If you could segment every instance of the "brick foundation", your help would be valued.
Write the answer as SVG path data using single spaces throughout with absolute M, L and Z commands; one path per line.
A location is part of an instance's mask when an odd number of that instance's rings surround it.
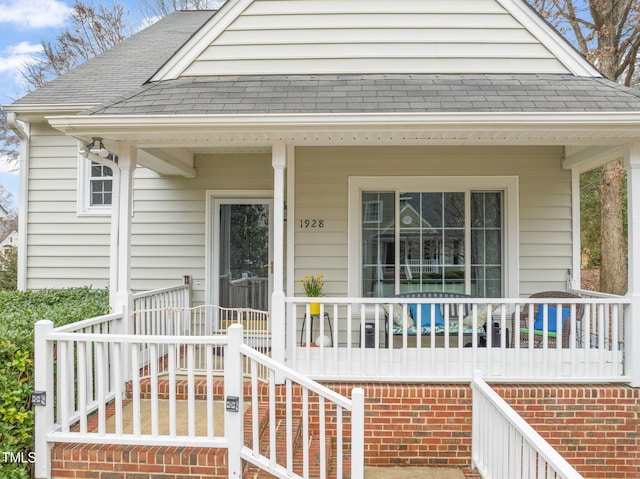
M 640 478 L 640 389 L 614 385 L 567 385 L 562 387 L 546 386 L 494 386 L 495 390 L 540 434 L 573 466 L 586 478 Z
M 640 390 L 616 385 L 581 386 L 577 385 L 556 386 L 534 385 L 523 386 L 497 385 L 493 388 L 583 475 L 590 478 L 640 478 Z M 407 384 L 387 385 L 383 384 L 329 383 L 329 387 L 349 398 L 352 387 L 362 387 L 365 391 L 365 464 L 371 466 L 407 466 L 411 465 L 456 467 L 469 470 L 471 451 L 471 389 L 468 385 Z M 226 451 L 204 448 L 81 445 L 57 444 L 54 448 L 52 465 L 53 477 L 147 479 L 210 478 L 227 478 Z M 294 397 L 299 397 L 298 390 L 294 388 Z M 293 411 L 302 410 L 297 403 Z
M 227 478 L 226 450 L 210 448 L 142 446 L 74 444 L 59 443 L 54 446 L 52 454 L 52 478 L 136 479 L 223 478 Z

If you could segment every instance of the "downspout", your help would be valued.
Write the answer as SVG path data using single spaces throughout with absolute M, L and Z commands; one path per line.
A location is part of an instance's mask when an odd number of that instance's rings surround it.
M 119 288 L 119 255 L 120 193 L 120 168 L 117 163 L 111 160 L 87 151 L 86 158 L 89 160 L 112 169 L 113 174 L 112 187 L 112 193 L 110 241 L 109 289 L 109 303 L 112 311 L 115 311 L 117 307 L 117 301 L 116 296 Z
M 18 215 L 18 260 L 17 283 L 17 289 L 24 292 L 27 288 L 27 264 L 26 260 L 27 248 L 28 203 L 28 194 L 30 147 L 30 123 L 19 120 L 15 112 L 7 112 L 7 124 L 16 134 L 20 140 L 20 173 Z

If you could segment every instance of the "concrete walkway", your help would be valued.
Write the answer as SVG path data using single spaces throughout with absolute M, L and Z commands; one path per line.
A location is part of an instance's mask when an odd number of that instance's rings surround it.
M 364 479 L 465 479 L 464 473 L 458 469 L 439 467 L 365 467 Z

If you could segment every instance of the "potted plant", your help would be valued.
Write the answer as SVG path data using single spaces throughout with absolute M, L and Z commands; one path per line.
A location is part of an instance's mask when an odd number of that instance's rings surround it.
M 324 284 L 322 280 L 324 276 L 320 275 L 315 276 L 313 275 L 306 275 L 300 282 L 302 283 L 307 297 L 318 297 L 322 296 L 322 292 Z M 310 315 L 320 315 L 320 303 L 316 302 L 310 302 Z

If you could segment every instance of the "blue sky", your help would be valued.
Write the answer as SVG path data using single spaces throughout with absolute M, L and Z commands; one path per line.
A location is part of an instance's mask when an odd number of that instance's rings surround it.
M 0 0 L 0 105 L 9 104 L 26 92 L 20 73 L 25 64 L 32 62 L 34 57 L 40 50 L 42 40 L 53 40 L 60 30 L 65 27 L 73 0 Z M 13 206 L 17 207 L 19 182 L 17 172 L 9 172 L 10 166 L 0 162 L 0 184 L 10 191 L 13 196 Z M 118 0 L 128 9 L 132 24 L 142 23 L 142 16 L 138 8 L 136 0 Z M 104 3 L 109 5 L 111 0 L 93 1 L 94 4 Z

